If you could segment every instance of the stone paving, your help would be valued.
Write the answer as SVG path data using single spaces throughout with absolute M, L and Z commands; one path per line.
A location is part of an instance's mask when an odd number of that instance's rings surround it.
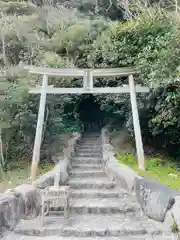
M 13 234 L 9 234 L 8 236 L 3 239 L 6 240 L 68 240 L 66 239 L 71 240 L 177 240 L 177 238 L 173 236 L 146 236 L 148 235 L 144 236 L 141 235 L 137 236 L 131 236 L 113 237 L 90 237 L 86 238 L 82 237 L 83 238 L 72 237 L 68 237 L 52 236 L 40 237 L 22 236 L 17 235 Z
M 172 236 L 146 236 L 148 235 L 144 236 L 141 235 L 137 236 L 131 236 L 113 237 L 90 237 L 86 238 L 82 237 L 83 238 L 72 237 L 68 237 L 52 236 L 40 237 L 22 236 L 17 235 L 13 234 L 9 234 L 8 236 L 3 239 L 6 240 L 68 240 L 66 239 L 71 240 L 178 240 L 176 237 Z
M 109 182 L 103 170 L 101 159 L 101 142 L 100 135 L 94 134 L 84 136 L 78 148 L 76 155 L 72 160 L 72 169 L 70 173 L 70 179 L 68 183 L 71 187 L 70 200 L 70 217 L 66 220 L 62 215 L 57 216 L 45 217 L 45 225 L 41 227 L 39 218 L 27 221 L 21 221 L 19 225 L 15 228 L 14 232 L 5 237 L 4 240 L 59 240 L 111 240 L 128 240 L 132 239 L 139 240 L 150 240 L 155 239 L 160 240 L 164 239 L 166 240 L 175 239 L 173 236 L 168 234 L 161 223 L 156 222 L 148 218 L 142 214 L 141 210 L 134 197 L 129 195 L 124 189 L 118 189 L 114 182 Z

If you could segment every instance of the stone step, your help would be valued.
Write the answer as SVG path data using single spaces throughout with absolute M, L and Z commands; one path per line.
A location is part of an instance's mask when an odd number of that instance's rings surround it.
M 77 189 L 84 188 L 89 189 L 87 188 L 92 189 L 104 189 L 102 188 L 107 189 L 113 189 L 115 187 L 115 183 L 111 182 L 108 181 L 107 178 L 92 178 L 94 179 L 90 178 L 91 179 L 87 178 L 88 179 L 80 178 L 73 178 L 68 181 L 68 182 L 72 189 Z
M 87 146 L 85 144 L 85 146 L 81 144 L 77 144 L 76 148 L 79 149 L 85 149 L 89 150 L 90 149 L 97 150 L 101 150 L 102 149 L 102 145 L 101 144 L 97 145 Z
M 102 153 L 102 149 L 99 147 L 93 147 L 89 146 L 87 147 L 83 147 L 79 148 L 81 147 L 78 148 L 77 146 L 76 151 L 78 153 L 91 153 L 89 152 L 97 154 L 99 153 Z
M 94 146 L 98 147 L 101 147 L 103 145 L 99 142 L 95 142 L 91 141 L 93 142 L 86 141 L 78 143 L 83 147 L 96 147 Z
M 70 177 L 84 178 L 93 177 L 106 177 L 106 175 L 104 171 L 100 170 L 86 171 L 72 170 L 70 173 Z
M 100 160 L 95 160 L 91 159 L 85 160 L 74 160 L 73 158 L 72 163 L 72 165 L 80 165 L 78 164 L 84 165 L 88 165 L 88 164 L 92 166 L 93 165 L 97 165 L 97 166 L 101 165 L 102 167 L 102 161 Z
M 97 152 L 97 153 L 90 151 L 92 152 L 87 152 L 79 151 L 77 152 L 76 153 L 76 157 L 83 157 L 87 158 L 85 157 L 95 158 L 93 157 L 97 158 L 101 158 L 102 156 L 101 152 Z
M 114 198 L 108 199 L 110 198 L 72 198 L 74 199 L 70 199 L 70 210 L 72 213 L 83 214 L 103 214 L 122 213 L 124 214 L 130 212 L 135 212 L 140 209 L 139 208 L 137 204 L 137 203 L 130 201 L 126 198 L 126 201 L 124 198 L 120 199 Z
M 90 143 L 92 144 L 88 143 L 81 143 L 81 148 L 96 148 L 101 149 L 102 145 L 97 143 Z M 78 147 L 78 146 L 77 145 L 77 147 Z
M 85 145 L 96 146 L 101 146 L 101 143 L 96 141 L 80 141 L 80 143 L 83 147 Z
M 103 169 L 103 167 L 100 163 L 99 165 L 95 164 L 74 164 L 74 163 L 73 161 L 72 168 L 75 170 L 80 170 L 78 171 L 83 170 L 92 170 L 96 169 L 101 170 Z
M 97 134 L 95 135 L 83 135 L 81 139 L 83 140 L 84 139 L 101 139 L 101 136 Z
M 93 149 L 102 149 L 102 145 L 100 144 L 91 144 L 85 143 L 87 144 L 81 144 L 81 149 L 88 149 L 86 148 Z M 78 147 L 78 146 L 77 145 L 77 147 Z
M 100 148 L 101 144 L 100 142 L 90 141 L 84 141 L 79 143 L 81 144 L 79 145 L 86 146 L 99 146 Z
M 102 139 L 100 138 L 82 138 L 81 137 L 80 142 L 97 142 L 101 143 L 102 141 Z
M 90 137 L 82 137 L 80 141 L 97 141 L 101 142 L 101 137 L 97 136 L 92 136 Z
M 79 152 L 89 153 L 90 152 L 97 153 L 101 153 L 102 152 L 100 148 L 99 149 L 97 148 L 92 149 L 94 148 L 83 148 L 77 147 L 76 150 L 77 154 Z
M 83 135 L 83 137 L 96 136 L 100 136 L 101 134 L 99 130 L 99 132 L 97 131 L 95 132 L 85 132 Z
M 102 148 L 98 146 L 77 146 L 76 149 L 76 151 L 81 151 L 88 152 L 92 151 L 97 152 L 101 152 L 102 150 Z
M 160 235 L 163 231 L 155 226 L 152 227 L 151 222 L 149 223 L 150 227 L 143 225 L 144 221 L 142 220 L 131 219 L 124 214 L 103 215 L 96 215 L 92 214 L 90 215 L 76 215 L 70 216 L 70 218 L 65 220 L 64 217 L 45 217 L 45 223 L 43 227 L 40 224 L 39 219 L 36 219 L 27 221 L 23 221 L 16 227 L 14 232 L 17 234 L 32 236 L 55 236 L 53 235 L 68 237 L 72 237 L 69 239 L 73 239 L 73 237 L 77 237 L 80 239 L 84 237 L 119 237 L 128 236 L 133 240 L 133 236 L 140 236 L 139 240 L 141 240 L 141 236 L 147 234 L 153 234 Z
M 100 189 L 72 189 L 70 193 L 70 197 L 73 198 L 118 198 L 122 197 L 124 198 L 128 196 L 128 195 L 127 191 L 123 190 L 119 191 L 114 190 Z
M 164 239 L 164 236 L 156 236 L 156 237 L 148 235 L 134 236 L 129 236 L 111 237 L 80 237 L 82 238 L 76 237 L 71 237 L 53 236 L 46 236 L 42 237 L 34 236 L 24 236 L 12 233 L 7 236 L 1 239 L 4 240 L 81 240 L 79 239 L 84 240 L 171 240 L 176 238 L 172 236 L 166 237 Z
M 93 148 L 95 149 L 89 148 L 76 148 L 76 153 L 81 153 L 79 152 L 84 153 L 89 153 L 87 154 L 92 153 L 99 154 L 97 153 L 102 154 L 102 150 L 101 149 Z
M 87 164 L 101 164 L 102 160 L 102 158 L 98 157 L 92 157 L 94 158 L 90 157 L 84 157 L 80 156 L 82 157 L 75 157 L 77 156 L 73 157 L 72 162 L 72 164 L 84 164 L 82 163 Z
M 92 157 L 87 156 L 89 157 L 80 156 L 76 156 L 76 155 L 71 158 L 74 160 L 85 160 L 85 161 L 89 159 L 92 160 L 101 160 L 102 158 L 103 157 L 99 156 L 94 157 L 96 156 Z
M 90 138 L 101 137 L 101 133 L 92 133 L 90 134 L 85 134 L 81 137 L 84 138 Z

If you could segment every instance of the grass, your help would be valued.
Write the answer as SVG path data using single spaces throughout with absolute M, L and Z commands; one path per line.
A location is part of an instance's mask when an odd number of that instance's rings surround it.
M 24 160 L 11 164 L 11 166 L 5 174 L 4 178 L 0 181 L 0 193 L 4 192 L 7 189 L 13 188 L 20 184 L 27 183 L 30 173 L 30 164 L 28 163 Z M 38 176 L 41 175 L 42 175 L 49 171 L 54 167 L 54 163 L 44 162 L 46 161 L 42 162 L 39 167 L 38 172 Z
M 153 157 L 146 159 L 146 171 L 142 171 L 138 169 L 137 160 L 132 154 L 127 154 L 123 155 L 117 152 L 116 156 L 118 160 L 122 163 L 127 165 L 132 168 L 141 176 L 146 177 L 157 180 L 166 186 L 178 190 L 180 189 L 180 172 L 176 169 L 175 165 L 166 159 L 164 159 L 160 157 Z M 177 177 L 172 177 L 167 174 L 172 173 L 177 175 Z
M 12 162 L 8 170 L 3 178 L 0 175 L 0 193 L 4 192 L 6 189 L 10 189 L 15 187 L 20 184 L 27 183 L 29 178 L 30 174 L 31 163 L 27 163 L 26 159 L 20 159 L 22 160 Z M 60 138 L 51 145 L 49 145 L 49 147 L 54 154 L 57 153 L 61 153 L 64 147 L 64 144 L 72 137 L 72 133 L 70 132 L 66 132 L 68 133 L 63 133 L 58 137 Z M 44 174 L 51 170 L 52 170 L 55 165 L 54 163 L 51 163 L 46 160 L 41 160 L 38 170 L 37 176 L 43 175 Z

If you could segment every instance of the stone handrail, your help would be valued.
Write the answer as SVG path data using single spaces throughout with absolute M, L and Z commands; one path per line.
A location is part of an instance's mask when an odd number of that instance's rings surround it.
M 115 150 L 109 141 L 108 133 L 108 129 L 106 127 L 101 130 L 102 147 L 102 151 L 104 167 L 106 173 L 110 181 L 115 181 L 120 188 L 124 188 L 131 194 L 136 196 L 137 201 L 140 205 L 143 212 L 150 218 L 160 222 L 164 222 L 168 226 L 166 227 L 171 227 L 174 221 L 180 225 L 180 192 L 176 191 L 164 186 L 160 183 L 156 181 L 139 176 L 134 170 L 118 161 L 115 156 Z
M 71 167 L 71 158 L 75 152 L 76 148 L 76 145 L 79 141 L 81 137 L 81 134 L 79 133 L 73 133 L 73 137 L 67 141 L 67 147 L 63 149 L 63 155 L 61 156 L 54 157 L 54 161 L 58 162 L 57 163 L 53 170 L 43 175 L 33 183 L 39 188 L 45 188 L 45 187 L 53 185 L 55 179 L 56 173 L 60 173 L 60 180 L 59 178 L 60 184 L 64 184 L 68 179 L 68 171 Z
M 14 229 L 18 222 L 22 219 L 26 219 L 26 220 L 30 219 L 35 218 L 39 215 L 40 211 L 41 198 L 39 193 L 38 188 L 44 188 L 54 184 L 54 180 L 57 172 L 61 173 L 60 174 L 59 184 L 65 183 L 68 179 L 68 171 L 71 167 L 71 157 L 75 153 L 76 145 L 81 138 L 81 134 L 77 133 L 73 133 L 72 139 L 68 140 L 67 147 L 63 151 L 63 157 L 57 157 L 57 161 L 59 161 L 53 170 L 43 175 L 32 184 L 34 185 L 27 184 L 21 185 L 13 189 L 8 190 L 0 195 L 0 237 L 2 237 L 5 233 Z

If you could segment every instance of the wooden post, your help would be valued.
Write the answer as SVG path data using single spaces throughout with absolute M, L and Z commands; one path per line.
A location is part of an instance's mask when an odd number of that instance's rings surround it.
M 42 137 L 43 126 L 44 122 L 44 118 L 46 101 L 46 89 L 48 85 L 48 75 L 43 75 L 43 79 L 41 91 L 40 102 L 38 115 L 38 119 L 37 123 L 35 139 L 34 146 L 32 162 L 31 169 L 31 180 L 34 181 L 36 180 L 36 177 L 38 165 L 40 157 L 40 152 Z
M 136 94 L 134 82 L 133 75 L 130 75 L 129 77 L 129 81 L 130 93 L 131 103 L 133 119 L 134 131 L 135 135 L 136 147 L 138 159 L 138 165 L 140 170 L 145 170 L 144 152 L 143 147 L 141 132 L 139 118 L 137 105 Z

